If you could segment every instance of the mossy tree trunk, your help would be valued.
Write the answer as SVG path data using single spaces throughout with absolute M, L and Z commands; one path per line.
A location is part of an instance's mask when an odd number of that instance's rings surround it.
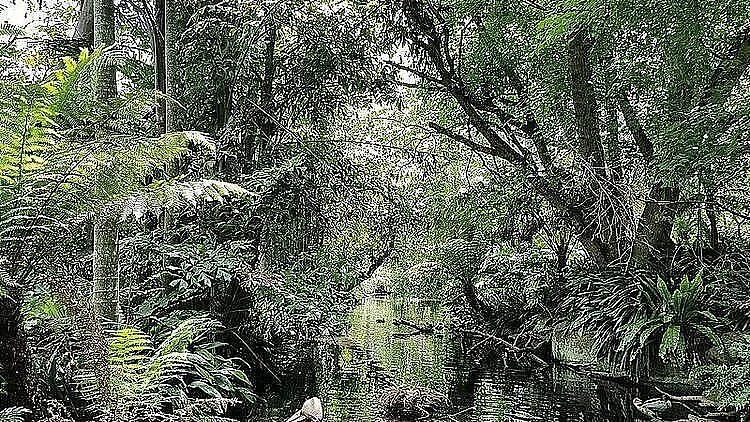
M 94 225 L 93 280 L 93 306 L 100 320 L 117 322 L 117 315 L 119 294 L 117 238 L 118 234 L 117 219 L 107 215 L 102 215 Z M 94 0 L 94 40 L 96 49 L 103 49 L 115 44 L 115 8 L 113 0 Z M 116 69 L 114 64 L 107 63 L 99 67 L 96 79 L 96 87 L 97 99 L 104 108 L 117 93 L 116 78 Z M 107 136 L 100 132 L 97 137 Z

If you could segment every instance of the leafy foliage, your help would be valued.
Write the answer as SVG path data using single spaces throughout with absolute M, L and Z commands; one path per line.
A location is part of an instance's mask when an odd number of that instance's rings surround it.
M 750 380 L 750 344 L 746 335 L 739 335 L 739 339 L 736 335 L 731 341 L 724 343 L 724 352 L 730 359 L 723 361 L 697 367 L 690 371 L 691 379 L 697 382 L 704 391 L 704 396 L 725 408 L 746 408 L 750 403 L 750 388 L 748 388 L 748 380 Z
M 596 338 L 594 346 L 599 355 L 604 356 L 619 370 L 629 371 L 637 375 L 648 374 L 657 355 L 663 362 L 671 362 L 683 365 L 697 361 L 709 346 L 722 344 L 715 330 L 721 326 L 721 321 L 710 312 L 711 297 L 699 274 L 691 280 L 686 275 L 673 290 L 669 289 L 665 281 L 658 277 L 655 282 L 647 276 L 637 274 L 633 277 L 610 275 L 603 278 L 584 277 L 578 281 L 580 290 L 565 298 L 558 311 L 576 316 L 570 328 L 593 332 Z
M 12 422 L 24 422 L 25 416 L 32 412 L 27 409 L 19 407 L 9 407 L 11 408 L 0 409 L 0 417 L 3 421 Z
M 616 369 L 640 374 L 661 363 L 686 367 L 703 362 L 707 348 L 719 349 L 719 331 L 748 328 L 748 266 L 741 254 L 747 247 L 748 115 L 748 10 L 746 2 L 710 1 L 702 4 L 668 0 L 656 7 L 642 0 L 486 1 L 473 0 L 331 1 L 188 0 L 179 4 L 123 1 L 116 3 L 117 43 L 100 50 L 77 49 L 87 40 L 62 41 L 77 13 L 68 2 L 40 2 L 38 11 L 55 14 L 40 25 L 0 24 L 0 304 L 3 308 L 0 356 L 3 372 L 18 363 L 26 380 L 1 379 L 13 403 L 62 418 L 167 421 L 229 418 L 245 412 L 266 384 L 279 382 L 294 366 L 298 345 L 338 334 L 357 295 L 383 287 L 450 303 L 459 329 L 472 325 L 531 347 L 561 326 L 596 334 L 596 352 Z M 711 395 L 723 403 L 740 404 L 745 391 L 731 382 L 738 396 L 718 385 L 727 378 L 746 379 L 744 360 L 730 368 L 710 368 L 717 376 L 704 378 Z M 92 303 L 103 290 L 110 291 L 122 325 L 105 330 Z M 98 102 L 95 87 L 102 70 L 117 67 L 117 96 Z M 98 242 L 104 220 L 112 227 L 106 252 Z M 105 261 L 110 289 L 100 289 L 101 270 Z M 19 418 L 21 408 L 10 408 L 0 416 Z M 73 58 L 59 58 L 59 50 L 74 51 Z M 165 134 L 164 128 L 193 130 Z
M 155 347 L 147 334 L 132 328 L 120 329 L 113 333 L 109 341 L 110 367 L 114 381 L 114 397 L 109 399 L 111 404 L 121 415 L 122 420 L 169 420 L 169 416 L 163 415 L 166 404 L 173 415 L 188 420 L 203 420 L 210 415 L 219 416 L 225 413 L 229 405 L 239 398 L 250 400 L 255 396 L 250 392 L 250 381 L 242 370 L 243 362 L 225 358 L 218 353 L 223 344 L 211 342 L 211 338 L 222 326 L 206 317 L 194 317 L 185 320 L 175 327 Z M 81 376 L 77 381 L 83 385 L 97 381 Z

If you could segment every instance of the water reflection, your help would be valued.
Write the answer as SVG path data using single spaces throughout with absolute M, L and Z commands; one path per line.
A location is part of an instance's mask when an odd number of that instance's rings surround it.
M 405 338 L 394 338 L 393 334 L 410 330 L 392 325 L 393 318 L 428 324 L 450 324 L 441 306 L 436 303 L 405 300 L 371 298 L 364 301 L 351 315 L 349 332 L 341 338 L 322 341 L 304 352 L 294 374 L 286 379 L 283 387 L 268 397 L 269 404 L 262 417 L 251 417 L 250 420 L 281 421 L 296 410 L 305 398 L 316 395 L 322 399 L 327 422 L 380 421 L 378 403 L 381 391 L 389 386 L 402 383 L 426 386 L 447 395 L 452 403 L 454 413 L 471 408 L 452 419 L 463 422 L 533 421 L 615 421 L 634 420 L 629 403 L 637 391 L 611 383 L 596 381 L 559 366 L 536 372 L 516 372 L 499 368 L 491 362 L 475 363 L 463 359 L 460 343 L 449 337 L 417 335 Z

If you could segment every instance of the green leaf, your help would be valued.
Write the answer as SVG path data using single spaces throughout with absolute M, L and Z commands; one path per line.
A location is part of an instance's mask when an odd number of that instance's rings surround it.
M 681 329 L 679 325 L 669 325 L 662 338 L 659 350 L 659 356 L 664 360 L 666 360 L 668 355 L 674 355 L 678 353 L 680 349 L 684 350 L 684 340 L 681 333 Z
M 707 338 L 714 346 L 724 347 L 720 338 L 712 328 L 699 324 L 694 324 L 690 326 Z
M 664 281 L 661 277 L 657 277 L 657 289 L 662 300 L 665 303 L 669 302 L 671 298 L 671 295 Z
M 221 398 L 222 396 L 220 392 L 216 389 L 203 381 L 194 381 L 190 383 L 190 387 L 200 390 L 210 397 L 215 398 Z

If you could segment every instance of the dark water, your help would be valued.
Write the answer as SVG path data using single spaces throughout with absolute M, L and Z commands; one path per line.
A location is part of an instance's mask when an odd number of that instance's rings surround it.
M 326 422 L 382 421 L 377 403 L 381 391 L 388 386 L 402 383 L 429 387 L 448 396 L 454 415 L 440 420 L 466 422 L 529 421 L 611 421 L 634 420 L 630 404 L 637 391 L 608 382 L 594 380 L 561 367 L 553 367 L 542 371 L 526 372 L 505 370 L 491 362 L 468 361 L 460 344 L 452 339 L 439 336 L 413 336 L 401 339 L 392 334 L 410 330 L 404 327 L 396 327 L 390 322 L 395 318 L 424 323 L 449 324 L 439 304 L 403 300 L 370 298 L 364 301 L 350 317 L 350 329 L 346 336 L 338 339 L 322 339 L 317 346 L 305 351 L 298 361 L 295 377 L 285 381 L 284 388 L 268 396 L 268 407 L 263 416 L 252 419 L 267 421 L 283 421 L 296 410 L 307 397 L 318 396 L 322 399 Z

